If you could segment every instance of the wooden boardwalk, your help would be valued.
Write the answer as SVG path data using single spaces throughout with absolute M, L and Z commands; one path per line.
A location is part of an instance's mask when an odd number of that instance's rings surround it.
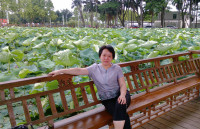
M 149 122 L 138 128 L 136 129 L 200 129 L 200 98 L 198 98 L 196 99 L 186 103 L 161 116 Z

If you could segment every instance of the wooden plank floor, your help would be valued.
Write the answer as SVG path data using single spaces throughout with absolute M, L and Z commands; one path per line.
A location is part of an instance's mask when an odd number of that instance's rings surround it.
M 161 116 L 149 122 L 138 128 L 136 129 L 200 129 L 200 98 L 198 98 L 196 99 L 186 103 Z

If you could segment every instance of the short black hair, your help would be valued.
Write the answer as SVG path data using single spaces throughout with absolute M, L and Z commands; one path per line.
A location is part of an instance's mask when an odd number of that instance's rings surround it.
M 100 47 L 99 52 L 99 57 L 100 57 L 104 49 L 106 49 L 110 52 L 112 53 L 113 60 L 115 57 L 115 53 L 114 48 L 110 45 L 102 45 L 104 46 Z

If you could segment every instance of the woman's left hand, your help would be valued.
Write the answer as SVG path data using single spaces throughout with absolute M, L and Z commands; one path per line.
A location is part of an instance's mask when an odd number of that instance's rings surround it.
M 121 95 L 118 97 L 118 103 L 121 104 L 126 104 L 126 100 L 125 96 Z

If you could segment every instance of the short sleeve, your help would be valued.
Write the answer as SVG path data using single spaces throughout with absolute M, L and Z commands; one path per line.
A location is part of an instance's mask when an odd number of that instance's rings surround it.
M 93 72 L 95 69 L 97 65 L 95 62 L 93 65 L 86 67 L 86 69 L 87 69 L 89 74 L 88 75 L 91 79 L 93 75 Z
M 117 72 L 118 70 L 117 75 L 117 79 L 120 79 L 121 77 L 125 77 L 124 76 L 123 72 L 120 66 L 118 66 L 118 68 Z

